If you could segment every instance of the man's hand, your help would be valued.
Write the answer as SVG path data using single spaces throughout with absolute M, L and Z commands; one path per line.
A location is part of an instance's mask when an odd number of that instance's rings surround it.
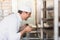
M 26 24 L 24 25 L 23 25 L 20 27 L 18 32 L 22 31 L 23 30 L 28 26 L 30 25 Z
M 32 29 L 32 27 L 31 26 L 27 26 L 21 31 L 20 32 L 21 36 L 20 34 L 21 37 L 24 33 L 30 32 Z
M 29 32 L 33 29 L 32 28 L 31 26 L 27 26 L 24 30 L 26 31 L 24 32 Z

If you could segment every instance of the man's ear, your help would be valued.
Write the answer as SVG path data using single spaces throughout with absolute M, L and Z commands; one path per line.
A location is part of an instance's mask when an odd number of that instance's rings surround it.
M 19 10 L 18 9 L 18 13 L 22 14 L 23 11 Z

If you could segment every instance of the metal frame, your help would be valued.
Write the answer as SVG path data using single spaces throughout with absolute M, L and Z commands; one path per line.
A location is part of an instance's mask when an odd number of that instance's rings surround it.
M 58 40 L 58 0 L 54 0 L 54 40 Z

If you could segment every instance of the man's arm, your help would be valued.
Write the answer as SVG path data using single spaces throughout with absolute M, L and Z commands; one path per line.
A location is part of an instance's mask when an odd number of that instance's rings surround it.
M 29 32 L 33 29 L 29 26 L 26 26 L 28 27 L 24 27 L 26 28 L 21 31 L 20 32 L 21 35 L 19 36 L 21 36 L 25 33 Z

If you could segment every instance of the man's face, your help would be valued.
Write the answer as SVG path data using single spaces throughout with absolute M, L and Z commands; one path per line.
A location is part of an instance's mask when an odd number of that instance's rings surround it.
M 22 11 L 24 20 L 27 20 L 31 15 L 31 13 L 30 12 L 26 12 L 24 11 L 23 13 Z

